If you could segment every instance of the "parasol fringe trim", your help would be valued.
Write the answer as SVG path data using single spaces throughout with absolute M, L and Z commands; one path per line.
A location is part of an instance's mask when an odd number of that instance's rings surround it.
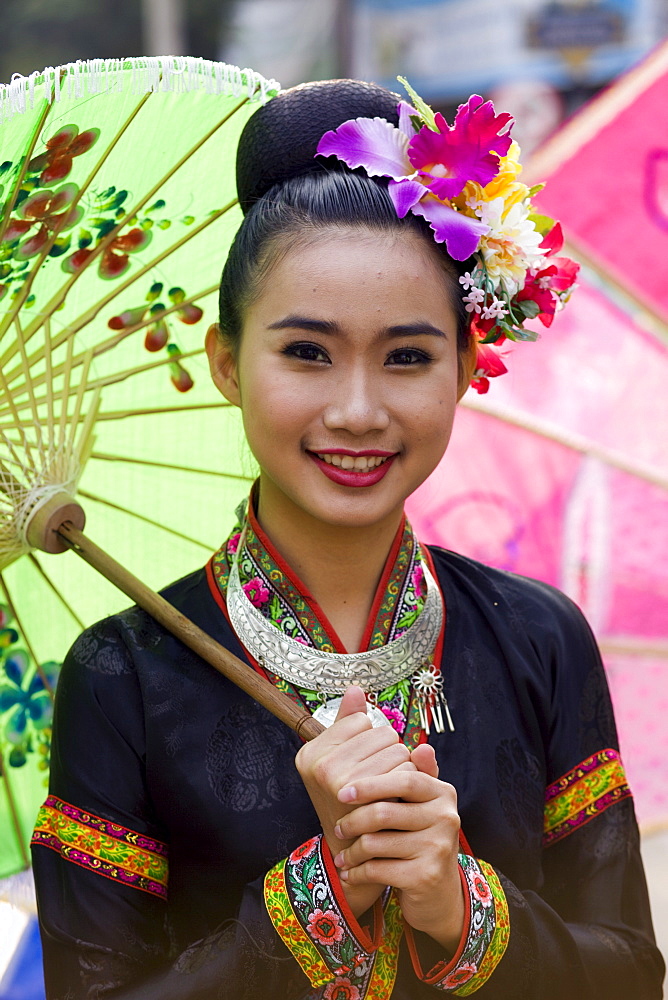
M 130 69 L 129 91 L 135 95 L 161 91 L 186 92 L 200 90 L 213 95 L 229 95 L 239 98 L 245 93 L 249 100 L 264 103 L 280 89 L 280 84 L 250 69 L 190 56 L 162 56 L 125 59 L 95 59 L 72 62 L 56 67 L 50 66 L 26 76 L 15 74 L 9 84 L 0 84 L 0 122 L 10 120 L 13 116 L 31 111 L 39 100 L 59 102 L 63 97 L 70 99 L 82 99 L 89 95 L 122 92 L 124 85 L 124 76 Z

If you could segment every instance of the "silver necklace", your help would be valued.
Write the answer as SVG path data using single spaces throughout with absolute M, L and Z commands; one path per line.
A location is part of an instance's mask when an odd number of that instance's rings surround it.
M 340 698 L 350 684 L 358 684 L 370 697 L 369 713 L 374 725 L 389 724 L 389 720 L 373 703 L 381 691 L 410 677 L 419 699 L 421 723 L 429 734 L 429 708 L 437 732 L 443 732 L 442 716 L 439 703 L 443 704 L 451 729 L 454 729 L 443 693 L 440 673 L 431 661 L 443 623 L 443 604 L 440 591 L 427 565 L 423 564 L 427 591 L 424 606 L 416 621 L 398 638 L 377 649 L 353 653 L 330 653 L 306 646 L 277 629 L 252 603 L 242 588 L 239 575 L 239 559 L 245 540 L 244 529 L 231 567 L 227 589 L 227 605 L 231 623 L 240 640 L 256 661 L 284 680 L 299 687 L 317 691 L 322 696 L 339 696 L 328 700 L 315 711 L 314 716 L 326 726 L 334 721 Z M 441 684 L 433 684 L 437 676 Z

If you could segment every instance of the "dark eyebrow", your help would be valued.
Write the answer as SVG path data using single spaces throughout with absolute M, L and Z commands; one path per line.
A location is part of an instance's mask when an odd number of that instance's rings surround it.
M 311 319 L 297 315 L 290 315 L 284 318 L 268 325 L 268 329 L 274 330 L 293 329 L 301 329 L 316 333 L 329 333 L 331 334 L 339 332 L 339 327 L 335 322 L 331 321 Z
M 296 315 L 291 315 L 269 325 L 268 329 L 274 330 L 293 329 L 300 329 L 315 333 L 336 334 L 340 332 L 338 324 L 333 321 L 318 320 Z M 429 335 L 447 339 L 445 332 L 426 322 L 393 325 L 380 332 L 379 339 Z
M 394 325 L 386 329 L 385 334 L 390 337 L 418 336 L 423 335 L 435 336 L 448 339 L 445 332 L 426 322 L 416 322 L 418 323 Z

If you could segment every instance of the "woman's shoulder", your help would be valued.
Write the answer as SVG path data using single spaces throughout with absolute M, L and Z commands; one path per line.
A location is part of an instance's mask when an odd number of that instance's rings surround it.
M 556 587 L 542 581 L 490 566 L 464 555 L 430 544 L 428 548 L 432 556 L 439 580 L 446 594 L 479 610 L 487 616 L 491 613 L 531 632 L 537 627 L 544 637 L 546 628 L 551 632 L 564 630 L 571 634 L 574 630 L 589 638 L 591 633 L 583 613 L 574 601 Z
M 167 629 L 156 621 L 148 612 L 134 605 L 98 621 L 88 627 L 80 634 L 71 647 L 67 660 L 98 674 L 117 675 L 134 673 L 141 658 L 141 654 L 160 649 L 164 651 L 166 646 L 176 642 Z M 210 594 L 204 569 L 199 569 L 170 584 L 160 591 L 161 595 L 180 612 L 204 628 L 208 627 L 207 618 L 216 617 L 216 607 Z

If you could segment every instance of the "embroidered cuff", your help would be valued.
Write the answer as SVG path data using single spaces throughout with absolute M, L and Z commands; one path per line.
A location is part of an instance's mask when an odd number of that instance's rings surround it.
M 608 748 L 600 751 L 584 760 L 546 789 L 543 845 L 547 847 L 571 834 L 617 802 L 631 795 L 618 750 Z
M 373 938 L 361 927 L 349 908 L 328 847 L 320 834 L 300 846 L 285 860 L 278 863 L 266 876 L 264 887 L 265 905 L 276 931 L 301 967 L 314 988 L 327 986 L 324 997 L 343 995 L 363 999 L 373 987 L 372 995 L 390 995 L 395 981 L 399 945 L 403 929 L 400 909 L 394 895 L 388 892 L 383 903 L 377 901 L 373 916 Z
M 168 879 L 168 850 L 166 844 L 87 812 L 53 796 L 48 796 L 38 815 L 31 844 L 44 846 L 60 854 L 63 859 L 120 883 L 166 899 Z
M 508 908 L 504 892 L 493 868 L 484 862 L 465 854 L 459 854 L 459 864 L 467 911 L 462 937 L 456 953 L 450 961 L 438 962 L 426 975 L 422 970 L 411 928 L 406 927 L 407 941 L 415 973 L 420 980 L 445 992 L 460 996 L 471 995 L 485 984 L 502 958 L 507 946 L 510 932 Z

